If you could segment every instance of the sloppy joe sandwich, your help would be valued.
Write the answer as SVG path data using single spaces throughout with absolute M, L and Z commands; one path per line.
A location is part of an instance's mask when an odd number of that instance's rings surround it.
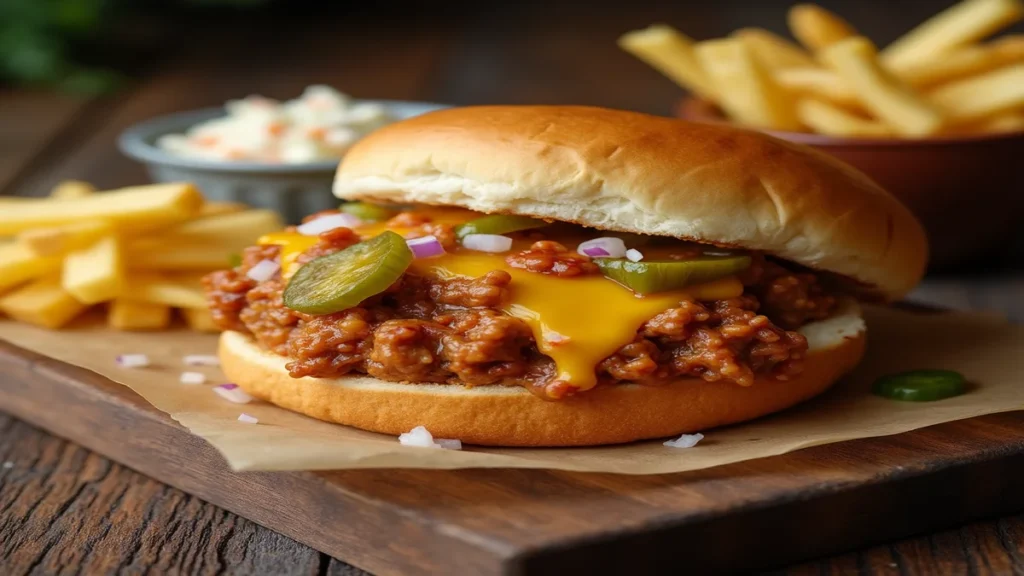
M 350 150 L 337 170 L 333 193 L 345 201 L 339 210 L 312 215 L 301 224 L 266 236 L 244 252 L 240 266 L 211 274 L 203 280 L 215 321 L 224 329 L 219 351 L 226 376 L 255 397 L 319 419 L 395 436 L 421 425 L 436 436 L 484 446 L 573 446 L 611 444 L 705 430 L 782 410 L 823 392 L 861 360 L 867 335 L 857 300 L 892 301 L 912 289 L 923 274 L 928 247 L 921 226 L 900 203 L 861 173 L 823 154 L 750 131 L 592 107 L 489 106 L 446 109 L 391 124 L 370 134 Z

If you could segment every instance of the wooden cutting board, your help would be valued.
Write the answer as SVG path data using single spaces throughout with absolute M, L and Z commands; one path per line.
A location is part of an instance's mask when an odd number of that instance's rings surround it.
M 156 410 L 129 389 L 90 372 L 0 342 L 0 409 L 139 471 L 376 574 L 557 574 L 598 571 L 694 573 L 763 569 L 1024 508 L 1024 413 L 1009 413 L 945 424 L 896 436 L 846 442 L 696 472 L 655 476 L 624 476 L 526 470 L 473 470 L 451 471 L 395 470 L 270 473 L 232 473 L 214 449 Z

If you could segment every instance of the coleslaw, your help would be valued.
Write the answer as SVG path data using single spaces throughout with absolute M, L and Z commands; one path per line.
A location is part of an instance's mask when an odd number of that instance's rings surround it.
M 227 115 L 195 125 L 182 134 L 168 134 L 157 139 L 157 147 L 177 155 L 206 160 L 295 164 L 338 159 L 362 136 L 394 120 L 382 105 L 370 102 L 354 102 L 350 97 L 327 86 L 315 85 L 306 88 L 300 97 L 283 103 L 256 94 L 227 102 L 225 108 Z

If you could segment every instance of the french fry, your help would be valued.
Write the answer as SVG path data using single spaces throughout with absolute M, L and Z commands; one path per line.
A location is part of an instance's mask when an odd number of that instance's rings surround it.
M 254 209 L 241 212 L 223 214 L 190 221 L 167 231 L 167 233 L 157 237 L 166 244 L 207 242 L 224 246 L 243 248 L 262 235 L 282 230 L 284 225 L 277 213 L 271 210 Z
M 220 332 L 221 330 L 214 322 L 210 310 L 206 308 L 182 308 L 181 311 L 188 326 L 193 330 L 201 332 Z
M 793 35 L 808 49 L 817 52 L 839 41 L 859 35 L 856 29 L 834 13 L 814 4 L 798 4 L 790 8 L 788 15 L 788 25 Z
M 1024 61 L 1024 34 L 1011 34 L 993 40 L 986 45 L 994 52 L 996 57 L 1001 63 L 1006 64 L 1016 63 Z
M 664 25 L 654 25 L 645 29 L 629 32 L 620 37 L 618 43 L 619 47 L 647 64 L 682 87 L 705 99 L 713 100 L 715 95 L 713 83 L 698 62 L 693 52 L 693 41 L 670 26 Z
M 51 191 L 50 198 L 57 200 L 64 200 L 84 197 L 90 195 L 97 190 L 90 183 L 74 180 L 68 180 L 60 183 Z
M 149 238 L 130 244 L 126 250 L 125 259 L 127 267 L 132 270 L 195 271 L 211 271 L 229 267 L 233 257 L 242 249 L 236 246 L 228 246 L 204 243 L 176 244 L 169 244 Z
M 894 136 L 893 129 L 882 123 L 857 116 L 842 108 L 835 106 L 824 101 L 809 98 L 799 101 L 797 108 L 798 116 L 802 123 L 819 133 L 843 137 L 869 137 L 882 138 Z
M 976 131 L 986 133 L 1009 133 L 1024 132 L 1024 112 L 1013 112 L 995 116 L 984 121 L 976 126 Z
M 979 121 L 948 126 L 946 133 L 952 135 L 969 135 L 1000 134 L 1024 132 L 1024 111 L 1014 111 L 992 116 Z
M 113 234 L 114 230 L 112 224 L 106 220 L 89 220 L 80 222 L 75 222 L 59 226 L 30 229 L 23 231 L 17 235 L 17 241 L 27 247 L 36 254 L 41 256 L 56 255 L 86 247 L 103 237 Z
M 907 136 L 918 137 L 936 133 L 943 128 L 944 118 L 937 108 L 925 101 L 881 67 L 876 58 L 875 48 L 865 37 L 853 37 L 836 43 L 820 52 L 820 58 L 841 76 L 858 95 L 866 108 L 874 115 L 890 125 L 899 133 Z
M 980 40 L 1021 19 L 1024 14 L 1024 4 L 1019 0 L 964 0 L 927 20 L 885 48 L 879 55 L 884 65 L 894 71 L 904 70 L 908 66 L 933 59 L 952 48 Z
M 206 308 L 206 301 L 201 286 L 193 277 L 177 277 L 152 273 L 129 274 L 119 298 L 130 301 L 151 303 L 183 308 Z
M 715 90 L 719 94 L 718 103 L 735 119 L 760 128 L 784 130 L 800 130 L 801 126 L 796 116 L 794 102 L 756 59 L 752 57 L 746 44 L 740 39 L 724 39 L 702 42 L 694 47 L 698 60 L 714 82 Z
M 96 193 L 86 197 L 59 201 L 41 200 L 14 203 L 5 206 L 0 212 L 0 235 L 9 235 L 33 228 L 60 225 L 90 219 L 107 219 L 119 230 L 134 231 L 149 230 L 181 222 L 196 215 L 202 206 L 203 198 L 199 191 L 190 184 L 162 184 L 141 187 L 127 188 L 109 192 Z
M 206 202 L 202 207 L 198 215 L 201 218 L 216 216 L 244 211 L 248 208 L 245 204 L 233 202 Z
M 62 288 L 59 279 L 54 276 L 38 280 L 7 295 L 0 299 L 0 311 L 17 320 L 52 329 L 60 328 L 84 311 L 87 307 Z
M 19 243 L 10 243 L 0 246 L 0 293 L 18 285 L 45 275 L 59 271 L 61 266 L 61 258 L 49 256 L 39 256 L 25 246 Z
M 1024 63 L 998 69 L 981 75 L 975 76 L 941 86 L 929 94 L 929 99 L 948 113 L 953 120 L 960 123 L 976 121 L 988 117 L 1024 108 Z
M 98 241 L 88 248 L 69 253 L 64 260 L 61 284 L 64 289 L 83 304 L 94 304 L 111 300 L 120 293 L 125 278 L 123 257 L 119 239 L 113 236 L 109 236 Z
M 914 87 L 920 89 L 983 72 L 999 66 L 1001 62 L 992 49 L 981 46 L 970 45 L 954 48 L 947 52 L 940 58 L 924 61 L 914 62 L 895 72 L 901 80 Z
M 814 97 L 857 110 L 862 110 L 863 106 L 856 92 L 852 90 L 840 76 L 830 69 L 822 68 L 792 68 L 777 71 L 774 76 L 777 82 L 784 88 L 795 94 Z
M 818 66 L 813 58 L 803 49 L 790 41 L 767 30 L 756 28 L 746 28 L 735 31 L 732 36 L 740 39 L 746 43 L 751 52 L 759 58 L 764 66 L 775 71 L 779 71 L 794 68 L 809 68 Z
M 962 123 L 975 121 L 1002 113 L 1024 108 L 1024 63 L 1002 68 L 941 86 L 933 91 L 928 96 L 930 102 L 946 112 L 953 122 Z
M 113 301 L 109 307 L 107 320 L 110 327 L 120 330 L 160 330 L 168 327 L 171 319 L 171 308 L 166 305 L 131 301 L 118 299 Z

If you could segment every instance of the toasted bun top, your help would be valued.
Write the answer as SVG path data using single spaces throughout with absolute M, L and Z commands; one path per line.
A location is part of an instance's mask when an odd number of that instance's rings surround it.
M 334 186 L 335 196 L 345 199 L 458 206 L 486 213 L 511 213 L 578 223 L 601 229 L 665 236 L 765 252 L 815 269 L 833 272 L 860 283 L 862 289 L 893 300 L 912 290 L 924 273 L 928 247 L 922 226 L 906 208 L 862 173 L 823 153 L 751 131 L 603 108 L 564 106 L 482 106 L 440 110 L 388 125 L 368 135 L 347 152 L 338 170 Z

